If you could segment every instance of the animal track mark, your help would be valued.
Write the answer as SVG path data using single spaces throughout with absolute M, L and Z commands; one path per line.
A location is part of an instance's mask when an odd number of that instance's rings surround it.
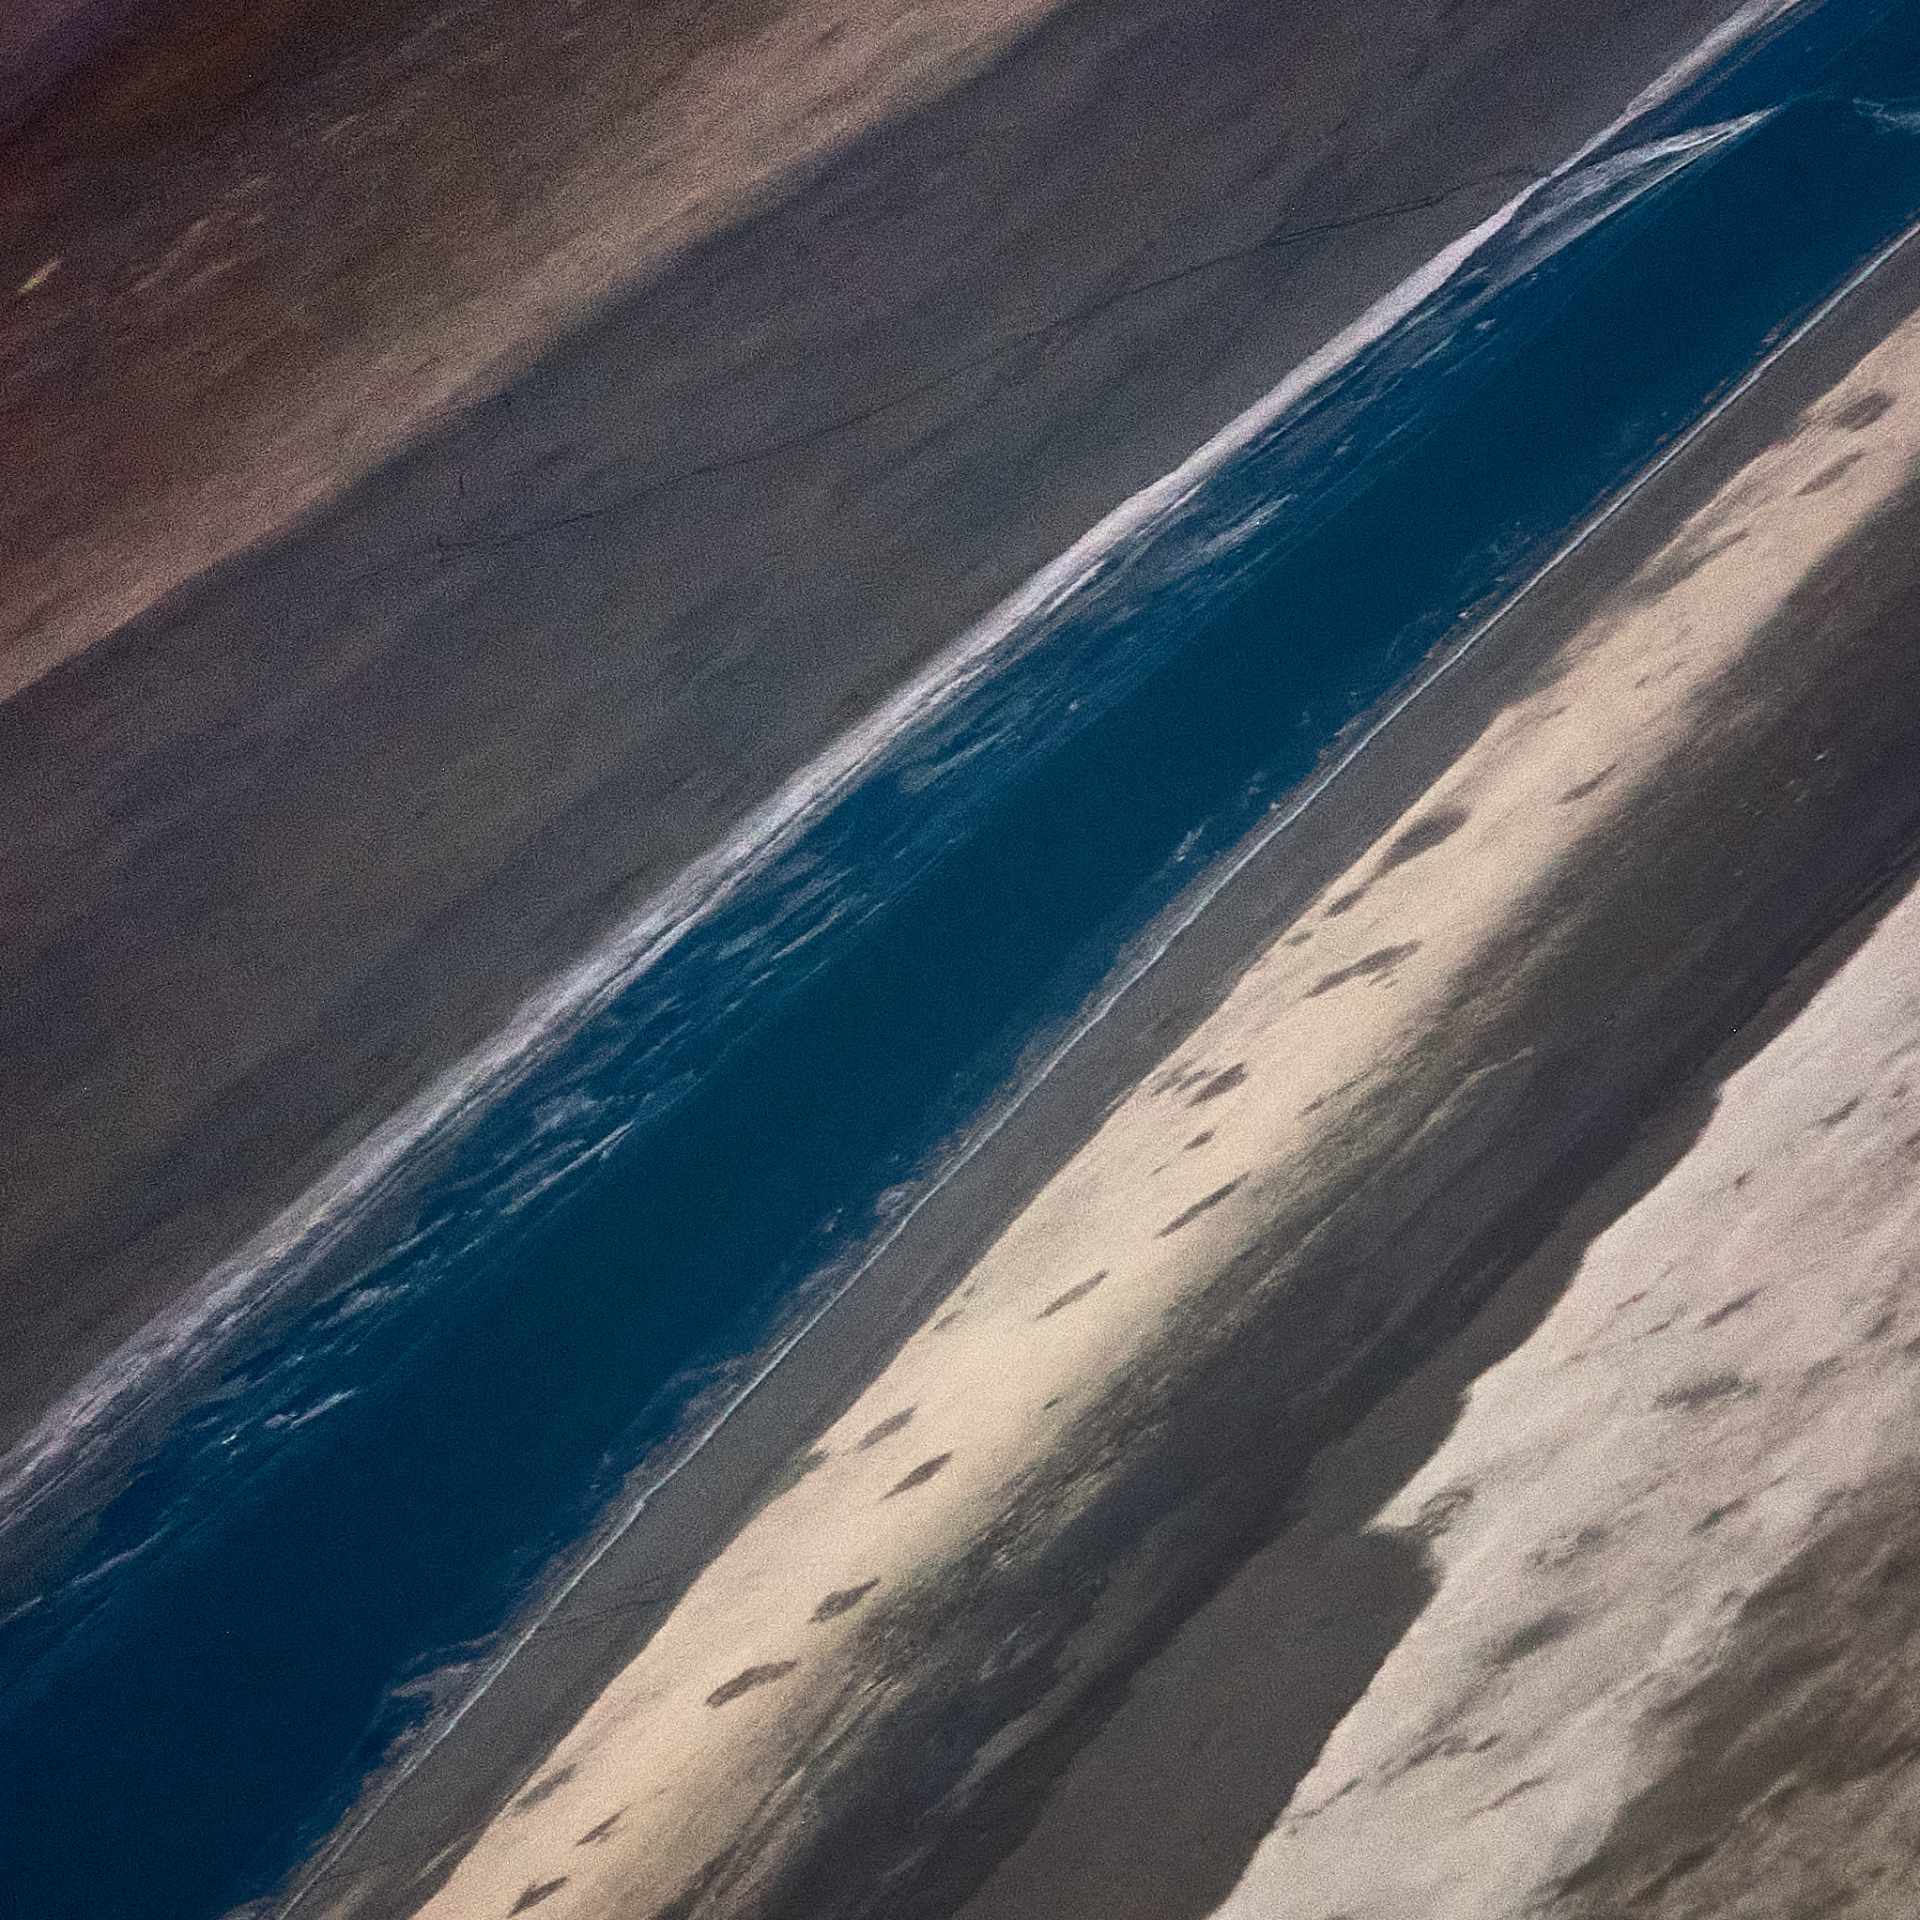
M 833 1591 L 821 1599 L 811 1615 L 812 1623 L 823 1623 L 839 1617 L 854 1609 L 879 1585 L 878 1578 L 854 1586 Z
M 720 1708 L 749 1693 L 783 1678 L 797 1668 L 799 1663 L 795 1659 L 751 1665 L 707 1695 L 706 1704 L 710 1709 Z
M 938 1475 L 950 1462 L 954 1455 L 950 1451 L 932 1457 L 914 1468 L 890 1489 L 885 1498 L 891 1498 L 922 1486 Z
M 1803 497 L 1819 493 L 1836 483 L 1864 457 L 1858 450 L 1847 454 L 1827 465 L 1798 489 L 1798 494 Z
M 1766 1290 L 1762 1287 L 1754 1287 L 1729 1299 L 1702 1317 L 1699 1323 L 1703 1328 L 1715 1327 L 1751 1307 Z
M 1243 1174 L 1228 1182 L 1185 1209 L 1161 1228 L 1157 1237 L 1166 1238 L 1176 1233 L 1223 1202 L 1244 1182 Z
M 1591 796 L 1611 777 L 1617 767 L 1617 761 L 1586 779 L 1572 785 L 1561 794 L 1557 804 L 1564 805 L 1572 804 Z
M 1515 1783 L 1476 1811 L 1481 1814 L 1493 1812 L 1534 1791 L 1548 1783 L 1550 1776 L 1545 1774 L 1528 1777 Z
M 1410 824 L 1389 847 L 1378 868 L 1376 878 L 1436 848 L 1460 830 L 1472 818 L 1468 809 L 1455 805 L 1438 807 Z
M 884 1419 L 868 1430 L 858 1444 L 858 1450 L 864 1451 L 880 1444 L 906 1428 L 913 1418 L 916 1408 L 908 1407 Z
M 1706 1511 L 1691 1529 L 1693 1534 L 1702 1535 L 1712 1531 L 1729 1518 L 1734 1516 L 1749 1505 L 1748 1496 L 1742 1494 L 1729 1501 L 1714 1506 Z
M 1471 1486 L 1462 1484 L 1442 1489 L 1424 1502 L 1407 1531 L 1424 1540 L 1434 1540 L 1448 1532 L 1457 1518 L 1473 1502 L 1475 1489 Z
M 1578 1625 L 1576 1617 L 1563 1610 L 1553 1608 L 1524 1625 L 1507 1638 L 1490 1656 L 1490 1665 L 1503 1670 L 1528 1658 L 1570 1635 Z
M 1894 404 L 1893 395 L 1883 390 L 1875 390 L 1858 397 L 1832 415 L 1832 424 L 1846 431 L 1857 432 L 1879 420 Z
M 1240 1062 L 1205 1079 L 1187 1102 L 1189 1107 L 1197 1107 L 1224 1096 L 1245 1083 L 1247 1076 L 1245 1062 Z
M 1696 1412 L 1728 1399 L 1747 1396 L 1754 1391 L 1752 1384 L 1736 1373 L 1723 1371 L 1698 1377 L 1669 1389 L 1657 1396 L 1654 1404 L 1659 1410 Z
M 1742 543 L 1750 536 L 1747 529 L 1740 527 L 1719 540 L 1690 543 L 1674 554 L 1649 566 L 1631 589 L 1632 598 L 1644 604 L 1658 600 L 1696 575 L 1714 560 Z
M 1413 941 L 1376 950 L 1345 967 L 1326 974 L 1307 991 L 1304 998 L 1319 997 L 1357 979 L 1383 974 L 1418 952 L 1422 943 Z
M 1101 1269 L 1089 1278 L 1070 1287 L 1050 1301 L 1035 1317 L 1037 1321 L 1044 1320 L 1085 1298 L 1099 1286 L 1108 1276 L 1108 1270 Z
M 574 1765 L 565 1765 L 548 1774 L 528 1787 L 514 1803 L 516 1811 L 524 1811 L 537 1807 L 568 1784 L 575 1776 L 577 1769 Z

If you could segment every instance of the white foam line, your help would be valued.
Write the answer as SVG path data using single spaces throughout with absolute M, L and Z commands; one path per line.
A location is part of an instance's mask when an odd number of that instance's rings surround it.
M 0 1503 L 10 1523 L 29 1513 L 109 1442 L 108 1415 L 134 1418 L 180 1373 L 242 1328 L 308 1272 L 395 1182 L 411 1152 L 511 1086 L 620 990 L 755 876 L 910 727 L 951 706 L 1008 648 L 1092 578 L 1111 555 L 1178 509 L 1214 471 L 1442 286 L 1535 195 L 1687 84 L 1742 38 L 1809 0 L 1749 0 L 1564 162 L 1401 282 L 1168 475 L 1129 499 L 963 635 L 921 674 L 754 811 L 726 842 L 696 861 L 598 948 L 527 1000 L 498 1034 L 374 1129 L 337 1167 L 72 1389 L 0 1461 Z
M 1249 866 L 1313 807 L 1348 769 L 1681 456 L 1774 367 L 1920 235 L 1918 221 L 1874 255 L 1765 355 L 1661 455 L 1583 523 L 1540 569 L 1377 716 L 1291 803 L 1280 809 L 1180 906 L 1156 939 L 1067 1032 L 1004 1106 L 968 1141 L 843 1279 L 782 1339 L 669 1467 L 639 1494 L 487 1666 L 480 1680 L 395 1773 L 364 1811 L 315 1860 L 279 1912 L 293 1914 L 405 1782 L 455 1730 L 526 1647 L 639 1520 L 654 1497 L 699 1457 L 733 1415 L 769 1382 L 792 1353 L 897 1243 L 924 1209 L 1004 1130 L 1066 1059 L 1161 962 Z M 1529 189 L 1446 252 L 1450 255 L 1505 223 L 1535 189 Z M 1642 98 L 1657 105 L 1704 64 L 1690 59 L 1671 70 L 1682 77 L 1662 92 L 1650 88 Z M 1769 19 L 1806 0 L 1768 0 L 1741 13 Z M 1586 144 L 1583 156 L 1613 136 L 1611 131 Z
M 696 861 L 594 951 L 529 998 L 501 1030 L 377 1127 L 331 1172 L 70 1390 L 0 1460 L 0 1504 L 10 1525 L 31 1512 L 112 1440 L 109 1415 L 133 1419 L 177 1378 L 295 1286 L 397 1180 L 410 1153 L 513 1085 L 622 988 L 751 880 L 909 728 L 954 704 L 1009 647 L 1096 575 L 1108 557 L 1178 509 L 1215 470 L 1447 281 L 1535 195 L 1687 84 L 1738 40 L 1810 0 L 1749 0 L 1565 161 L 1382 297 L 1171 473 L 1132 497 L 975 625 L 907 686 L 752 812 L 728 840 Z
M 1803 6 L 1821 4 L 1821 0 L 1748 0 L 1641 91 L 1614 121 L 1582 146 L 1567 165 L 1576 165 L 1642 117 L 1667 102 L 1740 43 L 1754 38 L 1765 28 Z
M 1315 387 L 1400 322 L 1508 222 L 1544 181 L 1528 188 L 1389 292 L 1171 473 L 1134 495 L 967 632 L 918 677 L 761 805 L 723 845 L 698 860 L 593 952 L 525 1002 L 501 1032 L 374 1130 L 339 1166 L 72 1390 L 0 1462 L 0 1503 L 14 1520 L 31 1511 L 92 1456 L 87 1442 L 109 1412 L 135 1416 L 161 1388 L 155 1376 L 228 1337 L 304 1275 L 391 1184 L 410 1151 L 510 1087 L 613 996 L 753 878 L 909 729 L 952 705 L 1023 636 L 1095 576 L 1112 555 L 1176 511 L 1219 468 Z

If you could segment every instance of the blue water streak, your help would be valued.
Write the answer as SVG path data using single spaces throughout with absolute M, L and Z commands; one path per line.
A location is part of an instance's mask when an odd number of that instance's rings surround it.
M 356 1248 L 292 1318 L 226 1364 L 34 1583 L 38 1601 L 0 1627 L 0 1909 L 46 1920 L 192 1920 L 273 1888 L 440 1696 L 419 1681 L 488 1640 L 675 1426 L 696 1388 L 757 1347 L 822 1271 L 860 1245 L 1005 1089 L 1026 1049 L 1085 1002 L 1126 942 L 1305 777 L 1330 741 L 1708 407 L 1791 325 L 1920 212 L 1920 143 L 1900 129 L 1898 103 L 1920 91 L 1920 7 L 1827 1 L 1597 155 L 1612 189 L 1515 224 L 1446 289 L 1248 447 L 1024 636 L 995 674 L 895 747 L 748 886 L 695 928 L 459 1140 L 377 1249 Z M 1670 168 L 1649 143 L 1752 114 L 1758 119 Z

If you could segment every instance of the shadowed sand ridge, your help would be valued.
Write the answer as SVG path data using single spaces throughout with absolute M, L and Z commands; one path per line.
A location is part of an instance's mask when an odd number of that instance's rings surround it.
M 1297 1822 L 1260 1847 L 1301 1780 L 1357 1819 L 1368 1779 L 1424 1808 L 1434 1781 L 1472 1778 L 1478 1799 L 1445 1804 L 1456 1848 L 1409 1849 L 1422 1900 L 1503 1818 L 1529 1886 L 1599 1832 L 1544 1824 L 1557 1763 L 1517 1766 L 1493 1706 L 1571 1673 L 1615 1677 L 1638 1656 L 1600 1633 L 1587 1576 L 1509 1578 L 1496 1604 L 1450 1580 L 1462 1542 L 1517 1538 L 1536 1512 L 1483 1463 L 1454 1472 L 1452 1449 L 1477 1446 L 1476 1401 L 1449 1441 L 1467 1382 L 1500 1359 L 1556 1434 L 1592 1415 L 1530 1377 L 1606 1273 L 1604 1315 L 1673 1316 L 1674 1337 L 1645 1348 L 1641 1420 L 1595 1424 L 1596 1446 L 1671 1448 L 1662 1424 L 1768 1419 L 1751 1358 L 1765 1343 L 1768 1291 L 1740 1301 L 1735 1272 L 1627 1301 L 1618 1236 L 1664 1231 L 1673 1192 L 1721 1184 L 1710 1080 L 1653 1127 L 1677 1066 L 1704 1062 L 1802 954 L 1912 849 L 1920 807 L 1900 776 L 1920 714 L 1900 627 L 1917 592 L 1905 554 L 1920 441 L 1920 337 L 1909 274 L 1884 317 L 1836 323 L 1890 335 L 1775 440 L 1784 395 L 1819 379 L 1820 343 L 1762 387 L 1513 621 L 1504 695 L 1494 662 L 1453 696 L 1472 734 L 1320 884 L 1315 907 L 1282 917 L 1232 990 L 1109 1114 L 818 1442 L 827 1457 L 742 1526 L 542 1761 L 566 1782 L 537 1808 L 493 1820 L 423 1910 L 466 1920 L 567 1875 L 553 1911 L 836 1915 L 910 1913 L 1184 1916 L 1210 1912 L 1252 1860 L 1249 1911 L 1292 1910 Z M 1865 1124 L 1873 1093 L 1790 1064 L 1797 1028 L 1728 1084 L 1728 1114 L 1755 1106 L 1746 1089 L 1791 1081 L 1823 1140 Z M 1461 1666 L 1416 1655 L 1456 1602 L 1472 1612 L 1474 1712 L 1399 1704 L 1398 1672 L 1443 1690 Z M 1567 1568 L 1607 1550 L 1598 1492 L 1563 1541 Z M 1329 1871 L 1364 1872 L 1393 1824 L 1328 1842 Z M 919 1467 L 859 1443 L 908 1406 Z M 1348 1886 L 1346 1911 L 1395 1911 L 1400 1894 Z M 1353 1787 L 1330 1755 L 1384 1742 Z M 351 1902 L 352 1853 L 313 1892 Z M 1209 1138 L 1195 1147 L 1189 1100 L 1207 1084 Z M 1851 1408 L 1878 1431 L 1900 1387 Z M 619 1810 L 620 1825 L 585 1857 L 578 1842 Z M 1707 1508 L 1748 1497 L 1743 1467 Z M 1801 1128 L 1763 1096 L 1766 1128 Z M 1448 1345 L 1490 1296 L 1489 1322 Z M 1349 1436 L 1303 1481 L 1319 1446 Z M 1847 451 L 1847 473 L 1807 491 Z
M 1920 823 L 1912 538 L 1920 379 L 1909 260 L 1682 454 L 1251 865 L 1014 1124 L 555 1612 L 474 1706 L 302 1891 L 304 1912 L 483 1914 L 1197 1920 L 1234 1894 L 1254 1913 L 1317 1886 L 1327 1911 L 1758 1900 L 1774 1867 L 1728 1839 L 1793 1801 L 1781 1855 L 1858 1817 L 1862 1780 L 1812 1730 L 1871 1718 L 1838 1640 L 1793 1621 L 1844 1466 L 1873 1515 L 1898 1500 L 1899 1332 L 1909 910 L 1820 957 L 1775 1025 L 1716 1055 L 1797 960 L 1910 856 Z M 1361 24 L 1223 1 L 1195 22 L 1150 5 L 1070 8 L 929 109 L 884 126 L 760 217 L 702 247 L 329 510 L 0 706 L 21 841 L 0 870 L 9 915 L 0 1082 L 31 1160 L 0 1213 L 0 1281 L 20 1280 L 22 1381 L 86 1359 L 541 978 L 950 638 L 952 619 L 1238 389 L 1255 385 L 1515 182 L 1601 97 L 1529 100 L 1575 28 L 1499 8 L 1462 44 L 1421 14 L 1395 125 L 1353 130 L 1385 55 Z M 1822 1589 L 1890 1659 L 1905 1616 L 1855 1534 Z M 1874 1858 L 1893 1866 L 1904 1734 L 1876 1747 Z M 1696 1753 L 1718 1756 L 1722 1791 L 1666 1819 L 1660 1793 Z M 1822 1305 L 1862 1320 L 1860 1362 L 1812 1350 Z M 1595 65 L 1632 65 L 1679 17 L 1654 6 Z M 747 448 L 660 467 L 713 416 Z M 959 309 L 982 336 L 960 373 L 936 364 Z M 1760 1688 L 1783 1697 L 1751 1751 L 1733 1727 Z M 1855 1443 L 1805 1467 L 1792 1451 L 1805 1424 Z M 1128 260 L 1082 245 L 1125 205 Z M 1665 1455 L 1698 1450 L 1711 1470 L 1657 1479 Z M 1755 1243 L 1718 1244 L 1730 1194 Z M 1672 1242 L 1695 1270 L 1643 1274 Z
M 1920 1242 L 1913 1173 L 1920 1147 L 1920 896 L 1909 892 L 1778 1036 L 1721 1082 L 1691 1140 L 1583 1251 L 1550 1245 L 1539 1259 L 1576 1268 L 1543 1324 L 1512 1357 L 1474 1381 L 1455 1431 L 1370 1522 L 1384 1537 L 1405 1537 L 1441 1501 L 1455 1512 L 1426 1548 L 1437 1590 L 1305 1778 L 1224 1916 L 1418 1912 L 1440 1916 L 1762 1915 L 1809 1910 L 1904 1915 L 1913 1901 L 1911 1428 L 1920 1387 L 1909 1280 Z M 1363 1429 L 1324 1470 L 1334 1483 L 1371 1443 Z

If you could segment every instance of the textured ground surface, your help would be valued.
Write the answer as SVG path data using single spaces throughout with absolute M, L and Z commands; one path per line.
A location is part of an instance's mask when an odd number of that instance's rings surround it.
M 1907 263 L 1767 380 L 1516 615 L 1375 768 L 1377 819 L 1297 906 L 1285 894 L 1345 830 L 1314 827 L 1238 888 L 1237 911 L 1273 916 L 1238 984 L 1122 1097 L 881 1368 L 819 1422 L 784 1377 L 755 1409 L 788 1403 L 790 1470 L 717 1556 L 666 1500 L 315 1891 L 406 1911 L 467 1851 L 426 1910 L 456 1920 L 537 1900 L 555 1914 L 1103 1916 L 1300 1914 L 1617 1912 L 1622 1890 L 1708 1871 L 1770 1886 L 1791 1854 L 1812 1900 L 1834 1860 L 1865 1887 L 1898 1827 L 1906 1722 L 1843 1762 L 1898 1682 L 1899 1588 L 1857 1563 L 1820 1576 L 1871 1625 L 1858 1639 L 1783 1600 L 1837 1521 L 1897 1498 L 1915 1382 L 1906 1343 L 1920 1026 L 1911 901 L 1891 908 L 1920 843 L 1913 478 L 1920 453 L 1920 332 Z M 899 1251 L 900 1283 L 950 1257 L 951 1216 Z M 1798 1779 L 1816 1795 L 1778 1829 L 1755 1803 Z M 1710 1761 L 1684 1800 L 1665 1789 L 1693 1743 Z M 707 1522 L 728 1494 L 724 1459 L 690 1511 Z M 599 1678 L 622 1631 L 639 1647 L 609 1686 Z M 1740 1731 L 1759 1674 L 1773 1705 Z
M 1191 448 L 1536 168 L 1569 153 L 1720 11 L 1711 0 L 1624 7 L 1603 44 L 1563 9 L 1511 0 L 1468 10 L 1376 0 L 1367 9 L 1107 0 L 1062 12 L 977 80 L 860 141 L 762 217 L 690 248 L 539 353 L 549 279 L 565 310 L 738 201 L 762 168 L 823 133 L 819 70 L 787 45 L 839 20 L 802 6 L 728 32 L 717 9 L 586 9 L 576 44 L 537 6 L 511 59 L 496 46 L 505 0 L 359 42 L 315 77 L 266 85 L 200 135 L 11 173 L 19 287 L 61 251 L 59 269 L 8 301 L 0 487 L 6 604 L 50 634 L 82 601 L 105 618 L 145 602 L 154 555 L 190 573 L 431 416 L 433 431 L 282 537 L 254 548 L 0 705 L 0 1094 L 11 1123 L 0 1266 L 15 1333 L 0 1355 L 0 1441 L 512 1009 L 520 997 L 1015 584 Z M 887 23 L 947 48 L 913 85 L 950 72 L 1013 12 L 864 10 L 825 41 L 910 78 Z M 435 381 L 502 352 L 522 359 L 493 400 L 440 418 Z M 656 68 L 682 18 L 689 64 L 670 86 Z

